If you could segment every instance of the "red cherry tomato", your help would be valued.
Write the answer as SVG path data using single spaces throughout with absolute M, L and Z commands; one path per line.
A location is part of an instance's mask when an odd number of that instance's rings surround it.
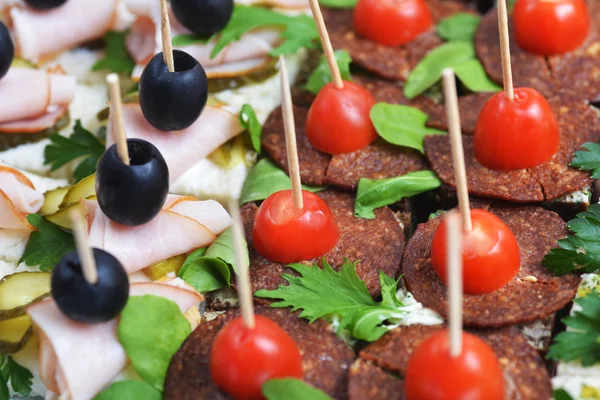
M 355 30 L 361 36 L 384 45 L 397 46 L 411 42 L 415 37 L 429 29 L 432 24 L 432 18 L 429 10 L 424 0 L 359 0 L 353 12 Z
M 477 120 L 474 139 L 474 154 L 477 161 L 487 168 L 498 170 L 510 170 L 532 168 L 550 160 L 558 150 L 560 139 L 559 125 L 551 107 L 544 97 L 536 90 L 529 88 L 514 88 L 514 100 L 510 100 L 506 97 L 505 92 L 500 92 L 491 97 L 484 106 Z
M 249 329 L 245 325 L 241 316 L 225 325 L 215 338 L 210 355 L 210 370 L 211 376 L 216 385 L 237 400 L 263 400 L 262 387 L 265 382 L 274 378 L 302 378 L 303 374 L 301 354 L 296 344 L 289 335 L 280 328 L 275 322 L 261 315 L 255 315 L 255 328 Z
M 363 87 L 352 82 L 344 81 L 344 87 L 338 90 L 332 82 L 328 84 L 321 89 L 311 106 L 307 117 L 306 128 L 306 134 L 310 143 L 320 151 L 331 154 L 349 153 L 366 147 L 377 138 L 377 133 L 370 119 L 370 110 L 376 102 L 372 95 Z
M 405 391 L 407 400 L 501 400 L 505 399 L 504 377 L 493 349 L 477 336 L 467 333 L 463 333 L 462 340 L 462 352 L 457 358 L 450 355 L 449 332 L 445 330 L 434 335 L 422 343 L 413 353 L 409 361 L 405 376 Z
M 472 231 L 463 233 L 463 292 L 469 294 L 478 294 L 489 293 L 502 287 L 518 273 L 520 266 L 520 250 L 514 234 L 499 218 L 489 212 L 479 209 L 471 209 Z M 447 256 L 446 233 L 447 225 L 444 219 L 436 231 L 433 238 L 431 252 L 433 268 L 443 282 L 447 283 Z
M 574 50 L 583 44 L 589 33 L 590 25 L 590 18 L 585 0 L 517 0 L 512 15 L 514 23 L 515 38 L 519 46 L 526 51 L 547 56 L 565 53 Z
M 271 261 L 289 263 L 312 259 L 324 255 L 334 247 L 339 238 L 339 231 L 334 217 L 326 203 L 315 194 L 303 190 L 303 209 L 297 209 L 294 204 L 291 190 L 284 190 L 271 195 L 262 203 L 256 215 L 252 235 L 252 241 L 256 251 Z

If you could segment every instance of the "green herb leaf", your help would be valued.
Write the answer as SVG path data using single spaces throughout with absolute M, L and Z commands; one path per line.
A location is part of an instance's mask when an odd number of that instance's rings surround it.
M 250 104 L 244 104 L 240 112 L 239 117 L 239 121 L 241 126 L 248 131 L 251 141 L 253 148 L 257 153 L 261 153 L 261 147 L 262 127 L 259 121 L 253 108 Z
M 425 136 L 430 135 L 446 134 L 446 132 L 424 126 L 429 118 L 429 116 L 421 111 L 413 107 L 401 105 L 395 105 L 384 103 L 378 103 L 370 110 L 370 117 L 376 130 L 381 137 L 388 142 L 396 145 L 413 148 L 424 154 L 424 148 L 423 141 Z
M 9 400 L 9 391 L 7 382 L 2 375 L 2 371 L 0 369 L 0 400 Z
M 191 34 L 180 34 L 172 38 L 172 46 L 177 47 L 181 47 L 198 44 L 205 44 L 211 40 L 212 36 L 206 37 L 202 37 Z
M 404 198 L 406 198 L 435 189 L 441 186 L 441 182 L 434 172 L 427 170 L 409 173 L 401 176 L 386 179 L 376 180 L 361 178 L 359 181 L 355 205 L 355 216 L 368 219 L 374 219 L 375 217 L 373 210 L 388 205 L 392 204 Z
M 573 161 L 571 162 L 571 166 L 578 168 L 582 170 L 592 171 L 591 179 L 600 179 L 600 144 L 592 142 L 587 142 L 582 147 L 587 150 L 581 150 L 576 152 Z
M 584 367 L 593 365 L 600 361 L 600 296 L 596 293 L 591 293 L 574 301 L 583 308 L 581 311 L 577 311 L 571 316 L 567 317 L 562 320 L 570 330 L 558 334 L 555 339 L 554 343 L 550 348 L 548 355 L 549 358 L 566 362 L 579 360 Z
M 478 59 L 472 59 L 462 63 L 456 64 L 453 68 L 456 75 L 461 82 L 472 92 L 497 92 L 503 89 L 494 82 L 489 79 L 481 63 Z
M 331 400 L 331 398 L 324 392 L 306 383 L 301 380 L 289 378 L 283 379 L 272 379 L 264 383 L 262 389 L 264 395 L 267 400 Z
M 83 128 L 79 119 L 75 124 L 73 134 L 69 137 L 64 137 L 58 134 L 54 134 L 50 136 L 51 143 L 47 145 L 44 151 L 44 164 L 50 164 L 53 171 L 59 168 L 69 162 L 81 157 L 84 157 L 74 172 L 74 178 L 78 181 L 94 173 L 99 159 L 103 154 L 105 150 L 104 144 L 90 132 Z
M 304 89 L 316 95 L 324 86 L 332 81 L 332 76 L 325 56 L 321 56 L 320 62 L 310 75 Z M 341 74 L 343 80 L 349 81 L 351 80 L 350 65 L 352 61 L 350 54 L 345 50 L 336 50 L 335 53 L 336 62 L 340 70 Z
M 289 176 L 275 165 L 270 159 L 263 159 L 254 165 L 243 185 L 239 203 L 244 204 L 265 199 L 272 194 L 278 191 L 291 189 L 291 182 Z M 314 192 L 324 190 L 324 187 L 311 187 L 303 185 L 302 189 Z
M 356 274 L 355 264 L 345 261 L 337 273 L 327 262 L 323 259 L 323 268 L 319 268 L 317 264 L 310 266 L 299 264 L 287 265 L 301 276 L 293 276 L 283 273 L 283 277 L 289 284 L 274 290 L 260 290 L 254 294 L 258 297 L 281 300 L 270 304 L 276 308 L 284 308 L 291 307 L 293 311 L 301 309 L 300 317 L 308 319 L 311 323 L 320 318 L 324 318 L 330 321 L 337 317 L 338 324 L 338 333 L 347 330 L 354 338 L 369 341 L 375 341 L 392 328 L 386 322 L 396 322 L 406 316 L 408 312 L 399 300 L 393 300 L 389 298 L 390 293 L 397 291 L 396 282 L 390 287 L 391 279 L 380 273 L 380 280 L 386 296 L 381 302 L 376 302 L 371 297 L 364 282 Z
M 150 295 L 130 297 L 122 313 L 118 327 L 118 334 L 119 340 L 137 373 L 149 384 L 158 390 L 162 391 L 166 375 L 172 356 L 176 353 L 183 342 L 191 332 L 191 326 L 180 311 L 176 303 L 168 299 Z
M 359 0 L 319 0 L 319 3 L 323 6 L 325 6 L 335 8 L 351 8 L 355 7 L 358 1 Z
M 24 253 L 19 263 L 23 262 L 30 266 L 39 266 L 42 271 L 47 271 L 52 270 L 61 258 L 66 254 L 75 250 L 74 240 L 72 235 L 55 224 L 37 214 L 31 214 L 27 216 L 28 222 L 35 227 L 37 231 L 32 232 L 27 243 Z
M 481 18 L 480 16 L 468 13 L 459 13 L 444 19 L 439 22 L 436 28 L 437 34 L 443 39 L 449 41 L 473 41 L 474 39 L 475 32 L 480 22 Z
M 221 32 L 218 40 L 211 53 L 211 58 L 215 57 L 230 43 L 238 40 L 247 32 L 263 27 L 274 26 L 282 28 L 281 37 L 284 39 L 282 44 L 270 52 L 270 55 L 274 57 L 281 55 L 294 54 L 302 48 L 314 48 L 317 46 L 319 37 L 315 22 L 311 17 L 302 14 L 294 16 L 284 14 L 262 7 L 252 6 L 236 5 L 231 19 L 227 25 Z
M 5 357 L 0 357 L 0 399 L 8 399 L 8 383 L 10 382 L 14 392 L 24 397 L 28 397 L 31 392 L 33 376 L 31 372 L 26 368 L 14 361 L 12 357 L 7 356 Z
M 556 400 L 573 400 L 573 399 L 568 392 L 563 389 L 558 389 L 553 391 L 553 399 Z
M 162 400 L 162 394 L 147 383 L 140 381 L 129 380 L 127 381 L 123 381 L 115 382 L 102 392 L 95 396 L 93 400 L 158 400 Z
M 92 71 L 106 70 L 117 73 L 124 73 L 126 76 L 131 74 L 136 64 L 126 48 L 125 41 L 128 32 L 124 32 L 108 31 L 103 39 L 105 43 L 105 52 L 104 57 L 96 62 L 92 67 Z

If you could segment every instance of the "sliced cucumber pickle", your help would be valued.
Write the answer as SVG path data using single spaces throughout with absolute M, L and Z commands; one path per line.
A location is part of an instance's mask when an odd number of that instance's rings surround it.
M 50 272 L 20 272 L 5 277 L 4 279 L 0 280 L 0 321 L 10 320 L 24 315 L 26 307 L 48 296 L 50 292 Z
M 87 198 L 95 195 L 95 180 L 96 176 L 97 175 L 93 174 L 83 179 L 76 184 L 69 188 L 62 201 L 59 208 L 62 209 L 74 203 L 78 203 L 82 198 Z
M 70 187 L 64 187 L 49 191 L 44 194 L 44 203 L 40 211 L 41 215 L 47 215 L 56 213 L 60 209 L 60 205 L 68 191 L 69 191 Z
M 185 254 L 175 256 L 148 267 L 142 270 L 148 277 L 154 281 L 158 280 L 164 277 L 169 273 L 173 272 L 177 274 L 183 265 L 186 259 L 187 258 Z
M 74 210 L 85 215 L 86 210 L 82 203 L 78 201 L 60 209 L 56 212 L 50 215 L 46 215 L 46 219 L 63 228 L 71 231 L 71 220 L 70 213 Z M 87 200 L 96 200 L 96 196 L 94 195 L 86 197 Z
M 27 343 L 31 336 L 32 332 L 31 319 L 26 315 L 16 318 L 0 322 L 0 356 L 19 352 Z

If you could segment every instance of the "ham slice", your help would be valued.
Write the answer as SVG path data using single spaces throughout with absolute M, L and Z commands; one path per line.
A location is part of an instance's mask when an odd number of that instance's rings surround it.
M 146 140 L 156 146 L 163 156 L 169 168 L 170 180 L 173 182 L 199 161 L 207 156 L 226 142 L 241 133 L 243 129 L 240 125 L 237 116 L 221 108 L 211 106 L 207 106 L 196 122 L 187 129 L 176 132 L 164 132 L 158 130 L 148 123 L 143 114 L 139 105 L 135 104 L 123 104 L 124 127 L 128 138 L 137 138 Z M 110 123 L 107 132 L 113 132 L 107 136 L 107 148 L 114 143 L 114 131 Z
M 63 315 L 51 298 L 31 306 L 26 310 L 33 323 L 34 329 L 39 341 L 39 358 L 40 374 L 43 382 L 49 390 L 68 400 L 90 400 L 106 386 L 111 383 L 128 362 L 127 356 L 117 337 L 118 318 L 105 323 L 90 325 L 74 322 Z M 133 283 L 130 288 L 130 296 L 137 296 L 149 294 L 167 298 L 177 303 L 181 311 L 185 312 L 203 300 L 202 296 L 188 287 L 181 287 L 179 280 L 169 282 L 157 283 Z
M 44 200 L 44 195 L 37 191 L 30 180 L 18 170 L 0 164 L 0 228 L 9 229 L 26 229 L 31 230 L 34 228 L 26 221 L 26 215 L 37 212 L 42 207 Z

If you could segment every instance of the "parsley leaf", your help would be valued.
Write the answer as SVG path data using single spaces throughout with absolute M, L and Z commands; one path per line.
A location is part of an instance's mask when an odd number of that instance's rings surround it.
M 587 150 L 581 150 L 576 152 L 573 161 L 571 162 L 571 166 L 578 168 L 581 170 L 588 170 L 592 171 L 592 179 L 600 179 L 600 144 L 592 142 L 587 142 L 582 147 Z
M 319 64 L 310 75 L 304 89 L 316 95 L 324 86 L 332 81 L 332 76 L 325 56 L 321 56 Z M 349 81 L 351 80 L 350 65 L 352 61 L 350 54 L 345 50 L 336 50 L 335 53 L 336 62 L 340 70 L 341 74 L 343 80 Z
M 264 383 L 262 389 L 264 395 L 267 400 L 332 400 L 327 394 L 316 388 L 298 379 L 288 378 L 284 378 L 282 379 L 272 379 Z
M 44 151 L 45 164 L 50 164 L 53 171 L 71 161 L 81 157 L 85 157 L 79 164 L 74 172 L 74 177 L 77 182 L 86 177 L 94 173 L 99 159 L 105 151 L 105 146 L 100 140 L 82 126 L 80 120 L 76 120 L 73 134 L 69 137 L 64 137 L 58 134 L 54 134 L 50 136 L 51 143 L 47 145 Z
M 300 316 L 309 320 L 311 323 L 320 318 L 324 318 L 331 321 L 335 318 L 338 322 L 338 335 L 347 330 L 354 338 L 367 341 L 375 341 L 395 326 L 384 324 L 386 322 L 396 323 L 408 314 L 403 303 L 396 298 L 397 282 L 380 272 L 380 278 L 383 298 L 381 302 L 374 301 L 370 295 L 365 284 L 356 273 L 355 264 L 346 260 L 338 273 L 323 259 L 323 268 L 298 264 L 287 265 L 301 275 L 296 277 L 285 273 L 282 277 L 290 284 L 274 290 L 260 290 L 254 294 L 258 297 L 281 300 L 271 304 L 272 307 L 281 308 L 292 307 L 292 310 L 302 309 Z
M 553 399 L 556 400 L 573 400 L 573 399 L 567 391 L 563 389 L 558 389 L 553 391 Z
M 319 37 L 315 22 L 311 17 L 302 14 L 294 16 L 283 14 L 266 8 L 240 5 L 236 5 L 231 19 L 227 25 L 221 32 L 218 40 L 211 53 L 211 58 L 215 57 L 230 43 L 238 40 L 246 33 L 261 27 L 272 26 L 282 27 L 281 37 L 285 40 L 280 46 L 270 52 L 270 55 L 274 57 L 281 55 L 294 54 L 300 49 L 304 47 L 313 48 L 317 46 Z
M 42 271 L 51 271 L 61 258 L 67 253 L 75 250 L 75 246 L 73 236 L 48 220 L 37 214 L 31 214 L 27 216 L 28 222 L 35 227 L 37 231 L 32 232 L 27 243 L 24 253 L 19 263 L 23 262 L 30 266 L 34 266 L 39 265 Z
M 261 153 L 261 147 L 262 127 L 259 121 L 253 108 L 250 104 L 244 104 L 240 112 L 239 116 L 239 120 L 240 124 L 243 128 L 247 130 L 250 136 L 251 142 L 254 149 L 257 153 Z
M 600 204 L 592 204 L 586 212 L 580 213 L 572 220 L 568 222 L 567 227 L 576 235 L 567 237 L 558 241 L 558 248 L 553 248 L 543 259 L 542 264 L 549 270 L 557 275 L 563 275 L 574 270 L 587 273 L 594 272 L 600 268 Z
M 443 39 L 449 41 L 454 41 L 458 40 L 467 41 L 472 41 L 474 38 L 476 30 L 480 22 L 481 18 L 480 16 L 468 13 L 458 13 L 454 15 L 444 19 L 439 22 L 436 28 L 437 34 Z
M 105 44 L 105 52 L 104 57 L 96 62 L 92 67 L 92 71 L 108 70 L 117 73 L 123 73 L 127 75 L 131 74 L 136 64 L 135 62 L 127 50 L 125 43 L 127 32 L 108 31 L 103 39 Z
M 14 392 L 26 398 L 31 392 L 33 375 L 28 369 L 15 362 L 12 357 L 7 356 L 5 357 L 0 357 L 0 399 L 8 399 L 8 383 L 10 382 L 12 389 L 13 387 Z M 3 397 L 4 393 L 7 396 Z

